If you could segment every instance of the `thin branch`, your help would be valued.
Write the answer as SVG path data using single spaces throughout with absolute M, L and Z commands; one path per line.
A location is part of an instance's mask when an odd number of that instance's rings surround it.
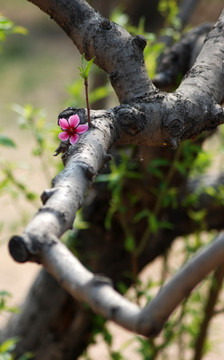
M 211 244 L 195 255 L 193 259 L 189 262 L 167 283 L 153 300 L 145 308 L 141 309 L 119 294 L 113 289 L 110 280 L 104 277 L 93 274 L 84 267 L 79 261 L 56 237 L 52 236 L 50 241 L 46 242 L 38 248 L 32 249 L 36 254 L 30 254 L 30 239 L 25 235 L 19 239 L 15 237 L 11 239 L 10 246 L 11 254 L 14 255 L 14 242 L 20 243 L 21 253 L 27 252 L 27 256 L 32 256 L 46 267 L 46 268 L 59 283 L 64 288 L 77 300 L 87 302 L 94 311 L 113 321 L 131 331 L 150 337 L 158 335 L 168 318 L 182 300 L 189 295 L 196 285 L 200 283 L 208 273 L 223 263 L 224 253 L 224 233 L 221 233 Z M 18 261 L 18 251 L 16 255 Z
M 209 288 L 208 295 L 208 299 L 205 305 L 204 312 L 203 310 L 204 317 L 202 323 L 201 323 L 199 332 L 195 341 L 194 347 L 195 351 L 194 357 L 193 360 L 198 360 L 202 359 L 205 342 L 207 335 L 209 325 L 211 320 L 214 315 L 214 309 L 221 291 L 224 277 L 224 264 L 223 262 L 216 270 L 213 276 L 212 281 L 211 287 Z
M 91 126 L 90 110 L 89 100 L 88 91 L 88 80 L 87 78 L 84 82 L 85 90 L 86 103 L 87 107 L 87 118 L 89 129 Z

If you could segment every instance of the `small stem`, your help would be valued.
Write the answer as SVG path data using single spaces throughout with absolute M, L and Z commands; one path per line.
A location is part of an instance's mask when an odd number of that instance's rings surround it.
M 88 95 L 88 79 L 86 79 L 84 80 L 85 90 L 86 99 L 87 111 L 87 117 L 89 129 L 91 127 L 90 112 L 89 100 Z
M 176 162 L 179 158 L 182 152 L 182 146 L 179 146 L 176 152 L 175 153 L 174 158 L 170 166 L 168 173 L 166 177 L 166 182 L 165 187 L 160 193 L 158 197 L 153 210 L 153 214 L 157 217 L 162 207 L 162 202 L 165 195 L 167 191 L 171 181 L 175 173 L 176 167 Z M 138 246 L 135 251 L 135 255 L 138 257 L 144 250 L 147 243 L 150 235 L 151 235 L 151 229 L 148 225 Z
M 194 360 L 198 360 L 202 359 L 204 346 L 207 336 L 208 328 L 211 320 L 214 315 L 214 309 L 221 291 L 223 282 L 224 274 L 224 264 L 222 264 L 222 265 L 218 267 L 214 273 L 211 286 L 208 292 L 208 297 L 204 310 L 204 317 L 202 322 L 200 326 L 200 330 L 194 344 L 195 353 L 193 359 Z

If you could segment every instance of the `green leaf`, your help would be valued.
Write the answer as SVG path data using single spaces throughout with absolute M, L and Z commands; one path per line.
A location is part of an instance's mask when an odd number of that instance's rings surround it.
M 8 292 L 3 290 L 1 291 L 0 292 L 0 296 L 6 296 L 11 297 L 11 294 Z
M 92 65 L 94 61 L 95 57 L 94 57 L 89 61 L 85 60 L 84 54 L 82 54 L 81 60 L 82 66 L 78 68 L 80 72 L 80 76 L 85 80 L 89 79 L 88 78 L 89 72 Z
M 0 135 L 0 145 L 7 147 L 15 148 L 16 146 L 15 142 L 11 139 L 8 137 L 4 135 Z
M 116 360 L 122 360 L 123 358 L 123 357 L 120 352 L 116 351 L 113 351 L 111 354 L 111 359 Z
M 95 57 L 94 57 L 89 61 L 88 62 L 85 70 L 85 74 L 88 79 L 89 72 L 92 65 L 95 59 Z
M 158 231 L 159 227 L 159 223 L 157 217 L 152 213 L 150 213 L 148 220 L 151 230 L 152 233 L 156 233 Z
M 131 235 L 129 236 L 125 239 L 125 241 L 124 246 L 126 251 L 130 252 L 134 251 L 135 247 L 135 240 L 133 236 Z
M 20 309 L 16 307 L 7 307 L 6 306 L 5 311 L 17 314 L 20 313 Z
M 143 209 L 143 210 L 139 212 L 135 215 L 133 220 L 134 222 L 135 223 L 136 223 L 145 217 L 148 217 L 150 213 L 151 212 L 147 209 Z
M 104 332 L 103 336 L 106 343 L 110 346 L 112 345 L 112 336 L 110 332 L 105 328 L 104 327 Z
M 166 229 L 172 230 L 174 227 L 174 225 L 170 222 L 166 221 L 162 221 L 160 222 L 159 223 L 160 227 Z
M 32 352 L 28 352 L 22 355 L 22 356 L 17 359 L 19 360 L 26 360 L 34 358 L 34 354 Z
M 16 26 L 12 29 L 12 33 L 16 33 L 24 35 L 27 35 L 28 32 L 27 29 L 21 26 Z
M 5 341 L 1 344 L 0 345 L 0 354 L 3 354 L 10 351 L 13 351 L 15 347 L 17 342 L 18 342 L 18 338 L 16 337 L 12 337 L 14 338 L 10 338 Z

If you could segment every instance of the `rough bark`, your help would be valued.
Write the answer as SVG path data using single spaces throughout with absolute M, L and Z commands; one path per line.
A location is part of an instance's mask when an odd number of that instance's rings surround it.
M 12 337 L 17 337 L 22 340 L 18 342 L 16 349 L 16 354 L 17 358 L 28 351 L 32 351 L 35 355 L 35 359 L 49 360 L 70 359 L 76 359 L 81 353 L 90 339 L 91 331 L 91 319 L 88 308 L 83 307 L 81 303 L 76 301 L 63 289 L 57 283 L 46 270 L 42 270 L 39 274 L 34 282 L 24 303 L 21 308 L 21 312 L 13 317 L 1 337 L 1 340 Z
M 173 88 L 178 85 L 177 83 L 180 79 L 192 66 L 201 50 L 204 41 L 206 36 L 211 29 L 213 24 L 207 23 L 199 26 L 188 32 L 176 43 L 169 50 L 166 55 L 164 55 L 158 65 L 157 69 L 157 73 L 153 80 L 154 85 L 160 88 L 168 90 Z

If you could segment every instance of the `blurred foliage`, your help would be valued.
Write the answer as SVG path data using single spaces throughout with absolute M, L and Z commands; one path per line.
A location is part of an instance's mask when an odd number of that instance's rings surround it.
M 0 345 L 0 360 L 15 360 L 15 354 L 13 353 L 15 349 L 16 345 L 19 341 L 19 338 L 15 337 L 6 340 L 2 343 Z M 12 295 L 6 291 L 0 291 L 0 315 L 4 312 L 14 313 L 18 313 L 20 309 L 13 307 L 9 307 L 7 304 L 7 299 Z M 32 359 L 33 355 L 29 352 L 28 352 L 16 359 L 19 360 L 25 360 Z
M 24 27 L 18 26 L 15 25 L 14 22 L 5 17 L 0 13 L 0 50 L 2 50 L 2 44 L 6 39 L 8 35 L 13 34 L 23 34 L 23 35 L 27 34 L 27 30 Z

